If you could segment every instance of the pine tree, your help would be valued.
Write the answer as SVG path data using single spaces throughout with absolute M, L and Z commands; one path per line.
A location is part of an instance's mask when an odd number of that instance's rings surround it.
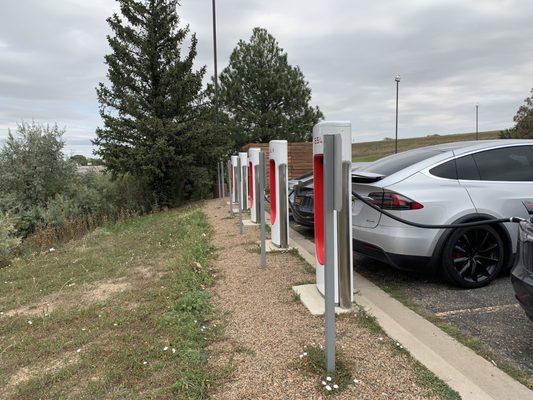
M 291 66 L 288 62 L 287 56 L 274 37 L 263 28 L 255 28 L 249 42 L 240 41 L 230 56 L 230 62 L 220 75 L 220 96 L 219 100 L 221 109 L 229 118 L 233 125 L 235 142 L 238 146 L 251 142 L 267 142 L 273 139 L 285 139 L 291 141 L 301 141 L 310 140 L 313 125 L 324 117 L 319 108 L 310 106 L 311 91 L 300 68 Z
M 197 54 L 197 40 L 195 34 L 191 36 L 190 45 L 186 53 L 182 55 L 182 44 L 189 34 L 189 26 L 181 28 L 177 8 L 178 0 L 119 0 L 121 15 L 115 14 L 107 20 L 113 32 L 108 41 L 112 52 L 104 58 L 108 68 L 108 84 L 100 83 L 97 92 L 104 127 L 97 129 L 94 144 L 98 146 L 96 153 L 104 159 L 108 169 L 116 175 L 131 174 L 145 181 L 159 204 L 170 205 L 192 196 L 199 185 L 210 181 L 211 175 L 207 172 L 212 169 L 213 159 L 206 160 L 197 147 L 197 126 L 205 109 L 202 105 L 202 79 L 205 73 L 205 67 L 198 70 L 193 70 L 193 62 Z M 199 161 L 199 155 L 204 158 Z

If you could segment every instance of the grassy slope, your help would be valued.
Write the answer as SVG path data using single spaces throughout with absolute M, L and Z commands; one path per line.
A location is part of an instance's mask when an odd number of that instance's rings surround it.
M 12 267 L 0 269 L 0 317 L 0 398 L 32 399 L 43 398 L 203 398 L 213 378 L 206 373 L 204 351 L 207 341 L 215 334 L 214 330 L 204 328 L 211 318 L 209 298 L 204 288 L 212 282 L 207 266 L 211 255 L 210 228 L 206 216 L 198 209 L 182 209 L 128 220 L 96 231 L 53 252 L 25 257 L 16 261 Z M 38 304 L 44 298 L 56 307 L 53 311 L 35 309 L 31 315 L 6 316 L 11 309 L 29 304 Z M 119 285 L 123 290 L 108 294 L 96 290 Z
M 356 143 L 352 145 L 352 158 L 354 162 L 360 162 L 373 161 L 377 159 L 394 153 L 395 144 L 393 140 L 382 140 L 380 141 Z M 463 134 L 439 135 L 432 135 L 418 138 L 398 139 L 398 151 L 403 151 L 415 148 L 444 143 L 460 141 L 475 140 L 475 133 L 467 133 Z M 479 139 L 499 139 L 499 131 L 479 132 Z

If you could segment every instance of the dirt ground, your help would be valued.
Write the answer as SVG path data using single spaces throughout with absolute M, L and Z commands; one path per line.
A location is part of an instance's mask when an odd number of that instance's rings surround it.
M 307 346 L 323 344 L 323 317 L 314 317 L 305 308 L 291 290 L 292 285 L 313 282 L 314 276 L 299 257 L 290 253 L 267 254 L 267 271 L 261 271 L 257 242 L 259 229 L 255 227 L 245 227 L 245 234 L 240 236 L 236 218 L 228 218 L 227 205 L 220 200 L 214 200 L 206 203 L 204 210 L 209 217 L 214 230 L 214 243 L 219 254 L 215 264 L 220 276 L 213 289 L 213 302 L 216 310 L 226 315 L 227 322 L 223 340 L 212 345 L 209 352 L 209 367 L 215 369 L 230 367 L 232 371 L 230 377 L 212 389 L 212 398 L 217 399 L 313 399 L 325 397 L 326 393 L 319 376 L 306 371 L 301 366 L 300 356 Z M 342 358 L 353 376 L 359 383 L 350 385 L 334 397 L 341 399 L 408 399 L 439 398 L 428 385 L 423 383 L 410 356 L 397 348 L 397 344 L 377 330 L 361 323 L 361 319 L 353 313 L 337 318 L 337 347 L 343 353 Z

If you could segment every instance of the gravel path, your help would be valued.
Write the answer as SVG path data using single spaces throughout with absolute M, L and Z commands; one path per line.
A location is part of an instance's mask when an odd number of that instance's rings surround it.
M 237 220 L 227 218 L 227 206 L 219 200 L 207 201 L 204 208 L 211 221 L 214 231 L 214 243 L 218 250 L 218 258 L 215 262 L 220 278 L 213 288 L 213 303 L 216 310 L 228 316 L 223 340 L 211 346 L 209 364 L 214 371 L 231 366 L 232 370 L 231 377 L 213 389 L 211 394 L 213 399 L 317 399 L 325 397 L 318 377 L 298 368 L 299 356 L 307 345 L 323 343 L 323 317 L 312 317 L 300 302 L 295 299 L 291 286 L 312 281 L 315 277 L 304 270 L 304 262 L 291 253 L 267 255 L 267 270 L 262 272 L 256 242 L 259 237 L 259 229 L 255 227 L 245 227 L 245 235 L 239 235 Z M 338 344 L 353 375 L 360 383 L 349 387 L 334 397 L 340 399 L 412 399 L 435 398 L 430 390 L 419 385 L 412 368 L 413 363 L 408 355 L 395 349 L 392 341 L 386 337 L 381 338 L 359 322 L 355 315 L 351 314 L 337 319 Z

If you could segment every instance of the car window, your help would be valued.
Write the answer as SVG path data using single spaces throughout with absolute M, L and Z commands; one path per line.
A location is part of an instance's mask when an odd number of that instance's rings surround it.
M 362 170 L 386 176 L 390 175 L 410 166 L 429 158 L 442 153 L 442 151 L 431 149 L 417 149 L 393 155 L 377 161 L 366 167 L 362 168 Z
M 478 168 L 481 180 L 500 181 L 533 181 L 533 146 L 514 146 L 484 151 L 474 154 L 473 156 Z
M 457 179 L 457 174 L 456 163 L 455 159 L 441 164 L 429 170 L 430 173 L 435 176 L 443 178 L 452 179 Z
M 469 180 L 480 180 L 479 172 L 475 161 L 472 155 L 469 155 L 456 159 L 456 165 L 457 169 L 458 179 Z

